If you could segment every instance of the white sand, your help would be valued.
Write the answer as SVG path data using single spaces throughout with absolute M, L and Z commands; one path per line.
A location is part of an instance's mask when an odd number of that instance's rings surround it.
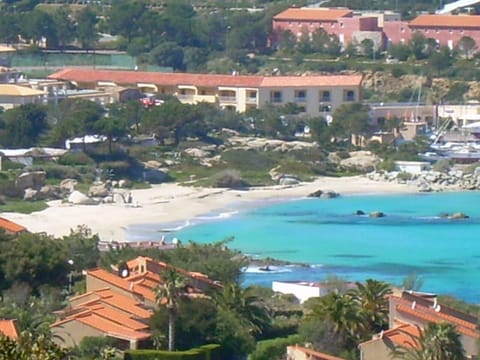
M 283 186 L 277 186 L 257 188 L 246 191 L 238 190 L 203 188 L 188 187 L 175 184 L 167 184 L 155 185 L 149 189 L 131 191 L 134 203 L 138 203 L 138 207 L 119 203 L 95 205 L 73 205 L 65 204 L 60 201 L 53 201 L 49 203 L 50 207 L 42 211 L 30 214 L 6 213 L 0 215 L 24 226 L 31 232 L 44 232 L 58 237 L 69 234 L 71 230 L 80 225 L 85 225 L 100 236 L 101 240 L 107 241 L 111 240 L 120 241 L 125 241 L 125 229 L 128 225 L 147 223 L 169 223 L 177 221 L 190 219 L 195 216 L 208 213 L 212 211 L 227 208 L 229 204 L 241 204 L 258 200 L 275 199 L 302 198 L 317 190 L 334 191 L 342 195 L 363 194 L 411 193 L 418 191 L 416 187 L 386 182 L 376 182 L 361 176 L 336 178 L 328 177 L 320 177 L 316 181 L 289 187 Z

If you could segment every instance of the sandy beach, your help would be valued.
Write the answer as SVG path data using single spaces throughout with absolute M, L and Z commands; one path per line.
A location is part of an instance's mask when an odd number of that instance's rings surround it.
M 328 177 L 320 177 L 313 182 L 303 183 L 293 186 L 276 186 L 256 188 L 244 190 L 201 188 L 171 184 L 153 185 L 150 189 L 132 190 L 133 205 L 120 203 L 93 205 L 73 205 L 56 201 L 49 202 L 49 207 L 45 210 L 27 215 L 15 213 L 2 213 L 1 216 L 25 226 L 30 232 L 43 232 L 58 237 L 69 234 L 71 230 L 80 225 L 86 225 L 104 241 L 125 241 L 125 230 L 128 225 L 150 223 L 170 223 L 190 219 L 196 216 L 225 208 L 232 204 L 236 204 L 240 206 L 244 203 L 270 199 L 288 199 L 305 197 L 316 190 L 333 191 L 343 195 L 366 194 L 411 193 L 418 191 L 416 187 L 388 182 L 376 182 L 361 176 L 336 178 Z

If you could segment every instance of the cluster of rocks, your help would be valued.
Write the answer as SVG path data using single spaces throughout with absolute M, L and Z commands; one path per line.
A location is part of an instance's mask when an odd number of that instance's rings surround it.
M 249 137 L 232 136 L 228 140 L 231 145 L 237 149 L 252 150 L 265 151 L 282 152 L 296 151 L 308 149 L 315 149 L 319 148 L 318 144 L 310 142 L 296 141 L 287 141 L 275 139 L 260 138 L 254 137 Z
M 110 202 L 132 203 L 131 194 L 127 193 L 125 189 L 128 185 L 128 180 L 110 181 L 103 182 L 97 181 L 91 186 L 87 194 L 82 193 L 76 189 L 78 182 L 74 179 L 64 179 L 57 185 L 46 185 L 46 173 L 43 171 L 33 171 L 20 174 L 15 181 L 16 190 L 22 193 L 24 200 L 63 200 L 69 203 L 76 204 L 89 205 Z
M 316 190 L 308 195 L 308 197 L 321 198 L 328 198 L 326 199 L 336 198 L 340 196 L 341 195 L 333 191 L 327 190 L 326 191 L 320 190 Z
M 408 173 L 396 171 L 388 172 L 373 172 L 366 175 L 369 179 L 376 181 L 385 181 L 411 185 L 417 187 L 419 191 L 426 192 L 448 190 L 480 190 L 480 168 L 477 168 L 473 173 L 469 172 L 466 173 L 460 170 L 453 170 L 446 172 L 441 172 L 430 170 L 414 173 Z
M 336 165 L 344 169 L 363 173 L 368 172 L 374 171 L 376 167 L 382 160 L 376 155 L 369 151 L 361 151 L 355 151 L 347 153 L 343 152 L 333 152 L 329 153 L 328 158 L 328 162 Z

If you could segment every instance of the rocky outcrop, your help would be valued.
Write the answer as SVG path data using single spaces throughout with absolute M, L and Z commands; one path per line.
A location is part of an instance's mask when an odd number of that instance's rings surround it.
M 396 171 L 388 172 L 373 172 L 366 175 L 369 179 L 376 181 L 381 181 L 392 182 L 411 185 L 412 187 L 416 187 L 419 191 L 423 192 L 449 190 L 480 190 L 480 171 L 466 172 L 456 169 L 454 169 L 447 172 L 441 172 L 430 170 L 417 173 L 413 173 L 408 176 L 404 176 L 404 173 Z
M 87 196 L 79 191 L 75 190 L 69 195 L 68 200 L 69 203 L 77 205 L 95 205 L 99 202 Z
M 280 177 L 278 181 L 279 183 L 279 185 L 297 185 L 301 182 L 300 181 L 296 176 L 292 175 L 284 175 Z
M 76 185 L 77 187 L 78 182 L 77 180 L 68 178 L 63 180 L 62 180 L 59 185 L 61 190 L 69 193 L 75 190 Z
M 324 191 L 322 190 L 318 190 L 309 194 L 308 197 L 323 198 L 329 199 L 338 197 L 341 195 L 333 191 L 328 190 Z
M 274 139 L 270 139 L 253 137 L 245 137 L 233 136 L 228 139 L 228 141 L 233 147 L 237 149 L 254 150 L 262 151 L 287 152 L 307 149 L 318 148 L 318 144 L 310 142 L 296 141 L 286 141 Z
M 15 185 L 16 189 L 22 191 L 28 188 L 35 189 L 40 189 L 45 183 L 46 175 L 46 171 L 33 171 L 31 172 L 25 172 L 19 175 L 15 181 Z
M 108 196 L 110 193 L 110 187 L 108 184 L 104 183 L 98 183 L 98 184 L 91 185 L 87 194 L 91 197 L 100 197 L 102 198 Z
M 382 160 L 378 156 L 374 154 L 369 151 L 358 151 L 354 152 L 349 152 L 350 157 L 339 161 L 339 165 L 343 168 L 360 172 L 364 173 L 373 171 L 380 162 Z
M 386 216 L 383 212 L 379 211 L 374 211 L 369 214 L 369 217 L 374 218 L 382 218 Z

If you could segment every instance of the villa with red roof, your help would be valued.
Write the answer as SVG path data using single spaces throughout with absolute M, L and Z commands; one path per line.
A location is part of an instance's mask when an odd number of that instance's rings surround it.
M 311 116 L 325 115 L 345 103 L 360 101 L 362 75 L 322 75 L 288 76 L 229 75 L 211 74 L 171 73 L 129 71 L 80 69 L 68 68 L 48 76 L 52 79 L 67 81 L 79 88 L 88 89 L 105 89 L 109 87 L 127 87 L 140 89 L 143 93 L 152 93 L 160 95 L 172 95 L 178 98 L 182 103 L 193 104 L 203 102 L 215 104 L 221 108 L 242 112 L 252 109 L 261 108 L 269 104 L 277 106 L 295 102 L 303 112 Z
M 436 297 L 427 297 L 407 292 L 403 292 L 401 296 L 389 295 L 389 330 L 373 336 L 373 339 L 360 344 L 361 356 L 361 360 L 391 360 L 391 351 L 396 346 L 416 346 L 415 339 L 419 338 L 420 332 L 428 323 L 436 323 L 447 322 L 455 325 L 465 352 L 467 358 L 476 358 L 478 355 L 478 342 L 480 338 L 480 332 L 478 326 L 478 318 L 440 304 L 436 301 Z
M 190 272 L 147 257 L 138 257 L 127 262 L 125 267 L 115 268 L 115 272 L 110 272 L 103 269 L 92 269 L 86 271 L 86 293 L 69 299 L 69 307 L 58 314 L 58 320 L 50 326 L 56 342 L 63 347 L 75 347 L 86 336 L 106 336 L 116 339 L 119 350 L 142 348 L 142 343 L 150 341 L 151 335 L 148 323 L 156 303 L 156 290 L 163 282 L 161 277 L 163 272 L 168 269 L 174 269 L 187 279 L 187 297 L 201 297 L 207 288 L 221 288 L 220 284 L 210 279 L 206 275 L 196 272 Z
M 28 230 L 23 226 L 21 225 L 2 217 L 0 217 L 0 229 L 4 230 L 7 234 L 10 234 L 17 235 L 23 232 L 25 232 Z

